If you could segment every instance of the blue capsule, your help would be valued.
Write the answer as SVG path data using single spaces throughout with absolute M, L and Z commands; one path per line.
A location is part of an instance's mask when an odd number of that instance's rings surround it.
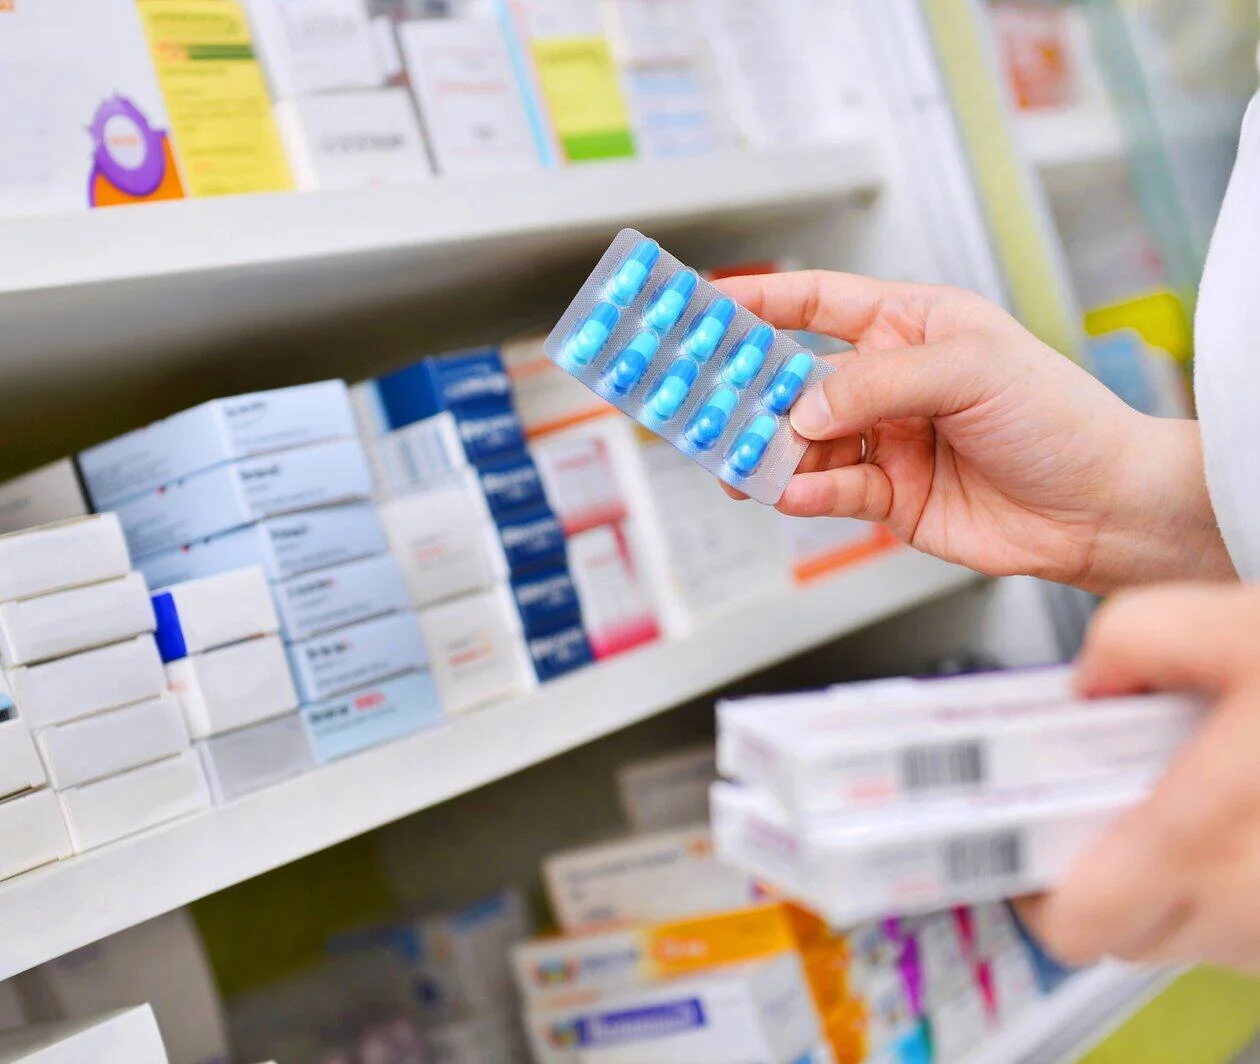
M 619 319 L 619 311 L 612 303 L 600 302 L 595 306 L 586 320 L 571 337 L 563 349 L 565 357 L 578 366 L 588 365 L 602 350 Z
M 734 389 L 726 385 L 719 385 L 693 417 L 687 431 L 687 439 L 699 450 L 707 450 L 713 447 L 723 434 L 738 403 L 738 395 Z
M 735 314 L 736 306 L 732 300 L 723 298 L 710 305 L 696 321 L 684 342 L 684 351 L 702 363 L 706 362 L 714 354 L 724 338 Z
M 607 287 L 608 297 L 615 303 L 622 307 L 629 306 L 640 294 L 659 258 L 661 249 L 654 240 L 642 240 L 622 262 L 617 271 L 609 280 Z
M 813 364 L 813 356 L 806 352 L 798 352 L 777 372 L 763 393 L 762 400 L 766 408 L 776 415 L 785 414 L 800 395 Z
M 776 432 L 777 423 L 774 417 L 762 413 L 743 432 L 729 451 L 726 460 L 732 471 L 740 478 L 746 478 L 753 475 L 764 457 L 767 449 Z
M 668 420 L 674 417 L 686 400 L 691 388 L 698 376 L 698 367 L 694 361 L 686 357 L 681 357 L 676 360 L 657 387 L 649 402 L 649 409 L 653 415 L 661 420 Z
M 646 324 L 663 335 L 676 326 L 687 306 L 698 285 L 698 277 L 693 270 L 685 270 L 677 274 L 666 283 L 653 300 L 645 315 Z
M 751 384 L 761 370 L 774 342 L 774 330 L 766 324 L 758 324 L 750 330 L 727 361 L 723 371 L 727 381 L 735 387 L 742 389 Z
M 611 363 L 604 378 L 607 388 L 615 394 L 621 396 L 627 394 L 639 383 L 659 348 L 661 339 L 651 330 L 641 330 Z

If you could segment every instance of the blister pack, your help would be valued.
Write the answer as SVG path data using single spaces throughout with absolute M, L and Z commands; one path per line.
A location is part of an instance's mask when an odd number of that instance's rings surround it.
M 559 366 L 731 486 L 764 504 L 777 503 L 806 450 L 807 442 L 792 430 L 786 415 L 801 393 L 835 371 L 833 367 L 729 298 L 650 239 L 629 228 L 618 235 L 546 341 L 546 353 Z

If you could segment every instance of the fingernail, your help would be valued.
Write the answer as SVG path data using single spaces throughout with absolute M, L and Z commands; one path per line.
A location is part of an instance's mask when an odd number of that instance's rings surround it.
M 823 389 L 819 386 L 815 386 L 804 394 L 791 409 L 790 419 L 794 430 L 805 436 L 813 436 L 824 432 L 829 426 L 832 420 L 830 407 Z

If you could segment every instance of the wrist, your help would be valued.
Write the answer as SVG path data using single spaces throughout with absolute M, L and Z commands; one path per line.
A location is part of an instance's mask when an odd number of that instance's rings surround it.
M 1237 576 L 1216 522 L 1207 488 L 1199 427 L 1196 421 L 1157 418 L 1130 411 L 1132 420 L 1117 437 L 1116 479 L 1100 518 L 1093 549 L 1075 584 L 1098 594 L 1109 594 L 1129 586 L 1177 580 L 1237 580 Z

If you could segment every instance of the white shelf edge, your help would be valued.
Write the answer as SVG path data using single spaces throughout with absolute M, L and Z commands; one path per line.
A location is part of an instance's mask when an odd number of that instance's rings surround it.
M 1113 110 L 1097 105 L 1060 110 L 1020 112 L 1017 116 L 1017 128 L 1020 143 L 1033 165 L 1044 170 L 1079 164 L 1118 159 L 1126 153 L 1126 144 L 1122 128 Z
M 731 152 L 680 160 L 610 162 L 511 174 L 440 177 L 422 183 L 340 191 L 274 193 L 149 204 L 68 214 L 0 219 L 0 245 L 16 251 L 0 258 L 0 296 L 73 286 L 164 277 L 174 274 L 278 265 L 339 257 L 520 238 L 531 234 L 615 230 L 626 224 L 655 224 L 830 201 L 879 188 L 884 176 L 878 141 L 862 138 L 844 143 L 777 151 Z
M 230 804 L 0 883 L 0 980 L 165 912 L 501 778 L 626 727 L 728 683 L 978 580 L 976 574 L 900 548 L 806 587 L 723 614 L 687 638 L 655 644 L 563 678 L 523 698 L 449 720 L 429 730 L 329 765 Z
M 1163 970 L 1144 970 L 1107 962 L 1073 976 L 1043 1001 L 1031 1006 L 965 1060 L 964 1064 L 1074 1064 L 1080 1057 L 1123 1023 L 1177 977 L 1178 972 Z

